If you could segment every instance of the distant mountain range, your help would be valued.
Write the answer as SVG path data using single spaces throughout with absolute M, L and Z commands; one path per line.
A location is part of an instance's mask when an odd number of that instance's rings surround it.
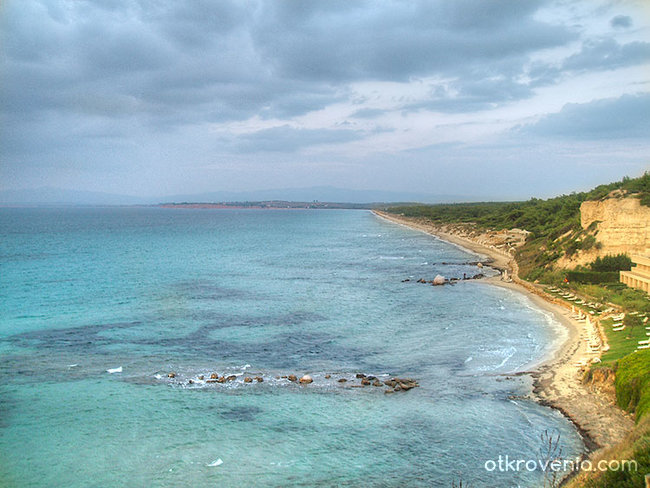
M 353 203 L 398 202 L 442 203 L 476 201 L 476 199 L 465 195 L 439 195 L 379 190 L 355 190 L 324 186 L 278 189 L 239 192 L 221 191 L 192 194 L 183 194 L 144 198 L 126 195 L 76 190 L 70 190 L 47 187 L 32 189 L 10 190 L 0 191 L 0 204 L 7 205 L 13 204 L 24 205 L 149 205 L 161 203 L 244 202 L 279 200 L 299 202 L 330 202 Z

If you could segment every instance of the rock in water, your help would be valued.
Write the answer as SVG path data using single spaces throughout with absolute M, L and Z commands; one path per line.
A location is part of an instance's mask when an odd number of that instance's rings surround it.
M 309 375 L 304 375 L 299 380 L 301 384 L 308 384 L 313 382 L 313 380 L 311 376 Z
M 253 381 L 251 377 L 245 377 L 244 380 L 245 383 L 252 383 L 252 381 Z
M 297 379 L 296 375 L 290 374 L 287 378 L 288 380 L 293 382 L 297 381 Z
M 443 276 L 439 275 L 438 275 L 434 278 L 433 283 L 433 285 L 444 285 L 446 280 L 445 279 Z

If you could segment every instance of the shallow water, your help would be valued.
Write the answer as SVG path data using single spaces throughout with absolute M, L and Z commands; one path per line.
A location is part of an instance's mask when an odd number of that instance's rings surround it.
M 539 486 L 541 472 L 488 472 L 484 462 L 506 454 L 519 459 L 538 459 L 544 429 L 561 435 L 564 456 L 572 457 L 583 448 L 572 426 L 560 414 L 519 397 L 529 392 L 529 378 L 508 375 L 525 369 L 551 351 L 562 328 L 524 296 L 477 280 L 439 287 L 414 283 L 419 277 L 475 275 L 475 256 L 429 236 L 383 221 L 367 211 L 185 210 L 146 208 L 0 209 L 0 479 L 18 486 L 225 486 L 449 486 L 460 478 L 474 486 Z M 420 388 L 387 396 L 380 387 L 351 388 L 356 373 L 417 378 Z M 239 375 L 232 384 L 205 384 L 197 379 L 213 372 Z M 276 376 L 310 373 L 315 382 L 303 387 Z M 242 383 L 245 375 L 264 377 L 264 383 Z M 105 370 L 120 367 L 123 372 L 110 374 Z M 208 466 L 219 458 L 224 464 Z

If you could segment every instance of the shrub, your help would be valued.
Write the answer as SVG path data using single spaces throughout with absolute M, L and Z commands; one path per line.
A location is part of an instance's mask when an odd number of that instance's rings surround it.
M 567 274 L 567 279 L 571 282 L 591 284 L 617 282 L 619 279 L 619 272 L 608 272 L 586 271 L 569 271 Z
M 616 373 L 616 396 L 618 405 L 625 410 L 635 413 L 637 422 L 646 414 L 650 411 L 650 350 L 642 350 L 628 355 L 618 361 L 618 365 Z
M 632 266 L 632 262 L 629 256 L 625 254 L 620 254 L 616 255 L 607 255 L 602 258 L 598 257 L 589 265 L 591 270 L 599 272 L 629 271 Z

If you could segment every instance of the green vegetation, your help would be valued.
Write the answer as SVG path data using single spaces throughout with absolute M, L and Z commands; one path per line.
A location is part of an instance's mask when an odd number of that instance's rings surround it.
M 626 356 L 618 361 L 616 371 L 616 396 L 618 405 L 625 410 L 631 412 L 635 413 L 637 422 L 641 420 L 650 410 L 650 350 L 646 349 Z
M 622 254 L 610 255 L 604 256 L 601 260 L 601 257 L 597 257 L 590 265 L 591 271 L 602 272 L 608 272 L 629 271 L 632 266 L 632 262 L 629 256 Z
M 627 356 L 637 350 L 638 341 L 646 339 L 645 328 L 641 326 L 635 326 L 631 327 L 626 324 L 625 329 L 620 331 L 612 331 L 613 319 L 602 320 L 601 324 L 605 332 L 610 349 L 602 354 L 601 359 L 601 363 L 598 367 L 607 367 L 615 369 L 617 361 Z M 629 322 L 626 316 L 625 322 Z
M 566 276 L 569 282 L 586 283 L 595 284 L 617 282 L 619 281 L 619 272 L 601 271 L 603 272 L 595 271 L 575 271 L 570 271 L 566 272 Z

